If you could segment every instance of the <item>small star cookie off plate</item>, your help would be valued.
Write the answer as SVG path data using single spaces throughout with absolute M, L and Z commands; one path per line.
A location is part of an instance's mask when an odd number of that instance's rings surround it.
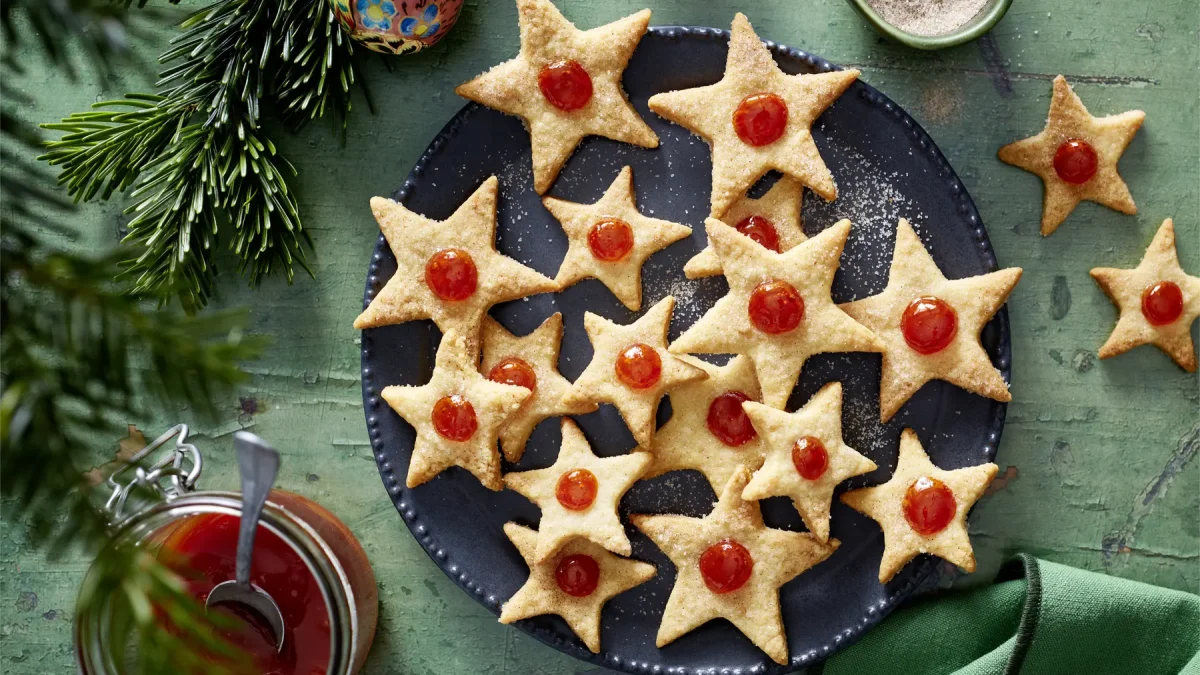
M 925 385 L 886 423 L 880 423 L 880 354 L 860 353 L 817 354 L 807 361 L 786 410 L 798 409 L 829 382 L 842 382 L 844 442 L 878 465 L 875 471 L 849 479 L 836 488 L 829 535 L 842 543 L 830 557 L 779 588 L 790 664 L 778 665 L 726 620 L 716 619 L 658 649 L 654 642 L 677 572 L 664 553 L 630 522 L 629 514 L 707 515 L 718 498 L 708 481 L 696 471 L 674 471 L 635 483 L 618 507 L 635 559 L 655 565 L 658 575 L 609 601 L 601 614 L 600 652 L 593 655 L 557 615 L 523 619 L 513 625 L 562 652 L 605 667 L 633 673 L 777 673 L 818 662 L 853 641 L 884 617 L 938 566 L 938 560 L 923 554 L 884 585 L 877 580 L 885 541 L 878 524 L 837 500 L 845 490 L 884 483 L 896 469 L 901 429 L 912 427 L 935 465 L 946 470 L 992 461 L 1004 422 L 1005 405 L 936 380 Z M 691 225 L 693 234 L 650 256 L 644 265 L 641 311 L 631 312 L 599 281 L 589 278 L 559 292 L 536 295 L 493 307 L 490 313 L 509 333 L 526 336 L 558 311 L 565 325 L 558 369 L 573 382 L 591 361 L 592 347 L 584 330 L 584 313 L 589 311 L 619 324 L 630 324 L 667 295 L 677 300 L 668 337 L 674 341 L 728 291 L 723 276 L 686 279 L 683 265 L 705 247 L 712 168 L 709 145 L 685 129 L 650 112 L 646 102 L 652 94 L 716 83 L 724 72 L 729 32 L 710 28 L 655 27 L 645 33 L 622 80 L 631 103 L 662 141 L 652 150 L 592 136 L 582 141 L 546 194 L 583 205 L 598 201 L 626 165 L 632 168 L 637 207 L 643 215 Z M 901 108 L 859 80 L 816 120 L 811 133 L 837 185 L 839 197 L 830 203 L 806 190 L 802 210 L 804 232 L 811 238 L 845 218 L 853 223 L 831 290 L 838 303 L 878 294 L 886 285 L 899 218 L 907 218 L 947 279 L 990 273 L 998 267 L 980 218 L 958 177 L 929 137 Z M 380 397 L 386 385 L 422 385 L 430 379 L 440 335 L 430 320 L 365 329 L 362 340 L 364 406 L 370 439 L 387 494 L 419 543 L 454 582 L 494 613 L 526 582 L 530 569 L 504 533 L 507 521 L 537 528 L 538 507 L 513 490 L 491 491 L 465 469 L 453 468 L 414 488 L 404 487 L 415 433 Z M 432 142 L 393 199 L 433 220 L 446 220 L 489 176 L 498 176 L 497 249 L 552 279 L 568 249 L 567 236 L 534 191 L 529 136 L 519 119 L 472 103 L 463 108 Z M 603 404 L 597 411 L 574 417 L 598 457 L 629 454 L 637 445 L 615 407 Z M 505 473 L 546 468 L 554 464 L 562 436 L 557 418 L 537 425 L 519 461 L 502 466 Z M 1009 319 L 1003 308 L 982 332 L 982 345 L 1007 381 L 1010 367 Z M 772 54 L 785 73 L 819 73 L 838 69 L 819 57 L 768 42 Z M 789 499 L 774 496 L 760 502 L 768 527 L 804 532 L 805 526 Z M 368 303 L 392 276 L 397 264 L 382 235 L 370 263 L 366 292 Z M 763 195 L 777 178 L 773 173 L 751 189 L 751 197 Z M 657 412 L 660 427 L 672 414 L 666 397 Z

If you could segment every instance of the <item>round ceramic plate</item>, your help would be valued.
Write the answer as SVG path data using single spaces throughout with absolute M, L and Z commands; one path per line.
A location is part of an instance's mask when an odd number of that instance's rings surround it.
M 602 652 L 593 656 L 556 615 L 533 618 L 515 625 L 547 644 L 586 661 L 633 673 L 774 673 L 822 660 L 881 619 L 937 566 L 934 560 L 922 555 L 885 586 L 876 581 L 884 540 L 877 525 L 834 499 L 831 534 L 843 542 L 833 556 L 782 587 L 780 596 L 792 663 L 785 669 L 773 663 L 729 622 L 714 620 L 659 650 L 654 639 L 676 574 L 672 563 L 625 519 L 635 558 L 656 564 L 658 576 L 607 603 L 602 618 Z M 949 279 L 994 271 L 996 262 L 978 213 L 956 175 L 928 136 L 904 111 L 865 83 L 855 83 L 813 126 L 815 140 L 839 187 L 839 198 L 830 204 L 807 192 L 802 215 L 809 236 L 846 217 L 854 223 L 833 288 L 835 302 L 877 294 L 886 284 L 897 218 L 908 217 Z M 651 28 L 629 64 L 623 82 L 633 105 L 661 137 L 661 147 L 648 150 L 599 138 L 586 138 L 566 165 L 549 194 L 578 202 L 595 202 L 625 164 L 632 166 L 639 208 L 643 213 L 692 225 L 694 234 L 651 257 L 644 267 L 644 308 L 669 294 L 678 298 L 670 335 L 673 340 L 726 292 L 723 277 L 687 281 L 681 268 L 705 243 L 703 220 L 708 211 L 711 168 L 709 147 L 700 139 L 647 111 L 647 100 L 653 93 L 710 84 L 722 77 L 729 33 L 719 29 Z M 363 390 L 369 436 L 387 492 L 415 537 L 447 575 L 493 613 L 525 582 L 529 571 L 501 529 L 507 520 L 537 527 L 539 510 L 513 491 L 489 492 L 468 472 L 455 468 L 412 490 L 403 487 L 415 433 L 378 397 L 385 385 L 421 385 L 429 379 L 439 334 L 429 321 L 366 330 L 362 339 Z M 568 245 L 561 228 L 543 207 L 532 186 L 529 137 L 518 119 L 471 104 L 462 109 L 432 142 L 394 198 L 425 217 L 443 220 L 489 176 L 499 175 L 498 247 L 502 252 L 553 278 Z M 842 484 L 841 490 L 884 482 L 894 470 L 901 428 L 913 426 L 935 463 L 946 470 L 993 460 L 1006 406 L 937 381 L 924 386 L 888 424 L 879 424 L 879 354 L 821 354 L 807 361 L 788 409 L 801 405 L 827 381 L 844 382 L 844 440 L 876 462 L 880 469 Z M 592 354 L 582 323 L 585 310 L 624 324 L 635 319 L 599 281 L 587 280 L 557 294 L 541 295 L 495 307 L 491 313 L 514 334 L 527 334 L 554 312 L 563 312 L 566 327 L 559 370 L 571 380 L 579 376 Z M 620 503 L 620 513 L 679 513 L 699 517 L 709 512 L 716 496 L 697 472 L 677 472 L 637 483 Z M 598 455 L 629 453 L 636 445 L 614 407 L 577 418 Z M 561 435 L 556 420 L 538 426 L 521 461 L 504 471 L 542 468 L 554 463 Z M 1010 361 L 1007 315 L 1003 309 L 983 332 L 983 344 L 1007 379 Z M 837 67 L 801 51 L 768 43 L 784 72 L 823 72 Z M 395 271 L 395 260 L 381 236 L 370 264 L 365 301 L 369 301 Z M 766 523 L 773 528 L 805 529 L 789 501 L 775 497 L 762 502 Z M 659 410 L 659 424 L 670 416 L 665 398 Z M 764 191 L 770 175 L 752 192 Z

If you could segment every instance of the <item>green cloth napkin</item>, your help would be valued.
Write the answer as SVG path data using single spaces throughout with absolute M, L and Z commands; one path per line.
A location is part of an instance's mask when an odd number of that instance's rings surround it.
M 812 671 L 813 675 L 929 674 L 984 675 L 1177 675 L 1200 675 L 1200 596 L 1073 568 L 1022 555 L 1005 565 L 993 586 L 920 603 L 900 610 L 853 646 Z

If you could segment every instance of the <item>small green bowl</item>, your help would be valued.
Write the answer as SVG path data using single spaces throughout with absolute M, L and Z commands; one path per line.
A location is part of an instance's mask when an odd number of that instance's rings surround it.
M 937 50 L 959 45 L 980 37 L 1000 21 L 1010 7 L 1012 0 L 993 0 L 981 10 L 976 17 L 954 31 L 942 35 L 930 36 L 917 35 L 903 30 L 887 22 L 872 8 L 867 0 L 847 0 L 851 5 L 881 34 L 897 42 L 916 49 L 927 50 Z

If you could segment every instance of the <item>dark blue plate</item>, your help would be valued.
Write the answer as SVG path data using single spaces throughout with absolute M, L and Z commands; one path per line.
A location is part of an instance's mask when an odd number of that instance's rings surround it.
M 635 557 L 657 565 L 657 578 L 611 600 L 603 612 L 601 654 L 592 655 L 557 616 L 537 617 L 515 625 L 555 648 L 584 660 L 632 673 L 776 673 L 822 660 L 881 619 L 937 566 L 935 560 L 922 555 L 885 586 L 876 581 L 884 539 L 876 524 L 834 500 L 831 534 L 843 543 L 831 558 L 782 587 L 782 605 L 792 665 L 778 667 L 726 621 L 713 621 L 659 650 L 654 639 L 676 572 L 663 553 L 627 523 Z M 802 215 L 810 235 L 847 216 L 855 223 L 832 292 L 838 302 L 877 293 L 885 287 L 897 217 L 910 218 L 948 278 L 972 276 L 996 269 L 996 260 L 975 207 L 952 169 L 929 137 L 903 110 L 866 84 L 856 83 L 820 117 L 812 132 L 839 186 L 840 198 L 830 204 L 807 193 Z M 639 206 L 644 213 L 692 225 L 695 234 L 652 257 L 644 267 L 644 308 L 671 293 L 679 300 L 670 334 L 673 339 L 726 292 L 723 278 L 688 281 L 681 271 L 686 260 L 704 246 L 711 168 L 708 145 L 649 112 L 645 103 L 653 93 L 714 83 L 722 76 L 729 33 L 712 28 L 652 28 L 642 41 L 625 74 L 625 87 L 633 104 L 660 136 L 662 146 L 651 151 L 599 138 L 586 139 L 567 164 L 550 193 L 577 202 L 596 201 L 624 164 L 632 165 Z M 537 526 L 539 510 L 515 492 L 490 492 L 468 473 L 456 467 L 412 491 L 404 487 L 414 431 L 377 396 L 390 384 L 419 385 L 429 378 L 439 334 L 429 321 L 365 330 L 362 341 L 364 403 L 369 434 L 386 490 L 413 534 L 450 578 L 494 613 L 526 581 L 528 570 L 501 530 L 507 520 Z M 567 247 L 565 236 L 533 191 L 528 136 L 518 119 L 471 104 L 462 109 L 432 142 L 394 198 L 427 217 L 444 219 L 491 174 L 501 177 L 497 242 L 501 251 L 553 278 Z M 1005 406 L 937 381 L 924 387 L 888 425 L 878 423 L 880 357 L 871 353 L 814 356 L 806 365 L 790 406 L 800 405 L 828 381 L 845 383 L 845 441 L 880 465 L 876 472 L 847 482 L 842 489 L 884 482 L 895 468 L 900 429 L 913 426 L 936 464 L 948 469 L 992 461 L 1003 425 Z M 516 334 L 526 334 L 557 310 L 567 323 L 559 369 L 572 380 L 582 372 L 592 353 L 581 322 L 586 309 L 624 324 L 636 319 L 598 281 L 588 280 L 557 294 L 542 295 L 496 307 L 491 313 Z M 698 472 L 678 472 L 636 484 L 619 505 L 622 514 L 670 512 L 702 517 L 716 498 Z M 628 453 L 636 445 L 613 407 L 577 419 L 599 455 Z M 559 443 L 558 424 L 551 419 L 537 428 L 520 463 L 504 470 L 540 469 L 553 463 Z M 1010 347 L 1007 314 L 1003 309 L 984 331 L 983 342 L 996 365 L 1009 377 Z M 837 67 L 805 52 L 768 43 L 781 67 L 789 73 L 828 71 Z M 395 270 L 395 260 L 381 236 L 370 265 L 365 301 L 369 301 Z M 768 526 L 804 530 L 789 502 L 776 497 L 762 502 Z M 659 422 L 670 416 L 665 399 Z

